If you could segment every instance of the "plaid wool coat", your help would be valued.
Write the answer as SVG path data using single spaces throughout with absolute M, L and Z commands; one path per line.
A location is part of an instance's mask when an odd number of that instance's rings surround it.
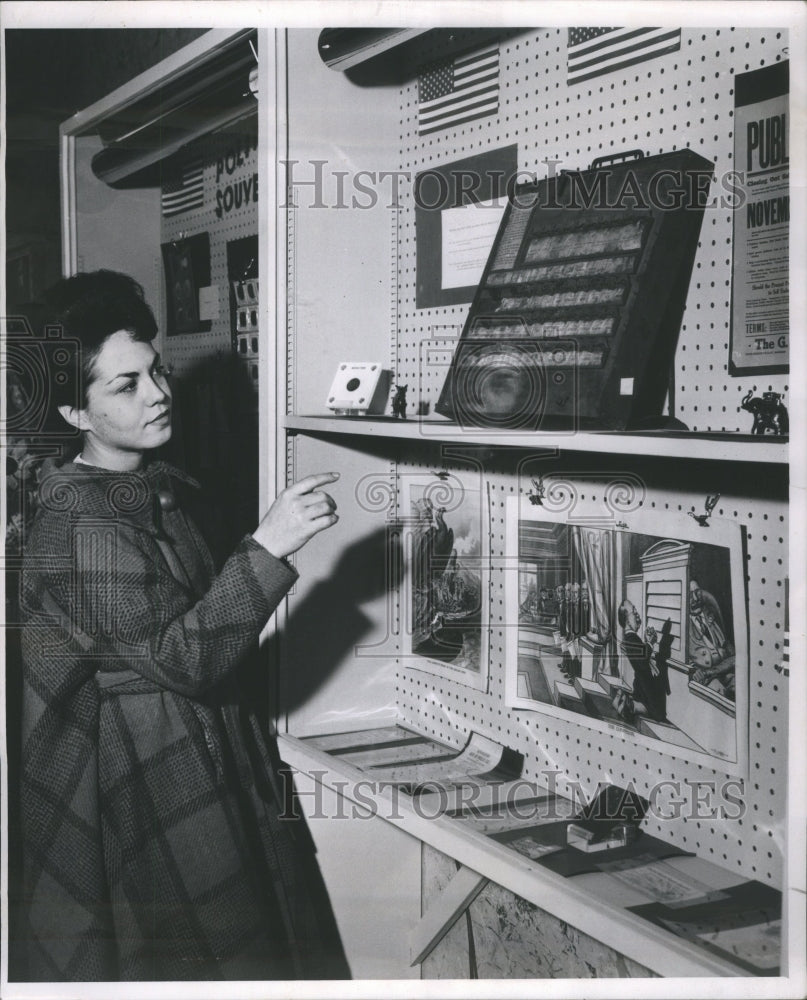
M 243 691 L 244 673 L 260 632 L 297 575 L 247 535 L 216 576 L 208 548 L 183 507 L 197 484 L 162 462 L 139 473 L 118 473 L 67 463 L 42 475 L 39 510 L 26 549 L 23 583 L 23 737 L 21 782 L 28 978 L 33 981 L 162 980 L 337 978 L 347 975 L 339 948 L 318 923 L 323 900 L 306 831 L 284 817 L 276 750 Z

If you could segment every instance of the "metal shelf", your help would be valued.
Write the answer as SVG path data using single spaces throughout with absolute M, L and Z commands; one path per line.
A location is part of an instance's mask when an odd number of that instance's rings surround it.
M 315 435 L 330 435 L 395 439 L 427 443 L 478 444 L 492 447 L 557 449 L 561 451 L 653 456 L 657 457 L 782 465 L 788 463 L 788 441 L 765 437 L 727 433 L 659 432 L 622 433 L 589 431 L 574 433 L 535 431 L 516 431 L 480 428 L 464 428 L 446 420 L 401 420 L 367 417 L 288 415 L 285 419 L 285 430 Z

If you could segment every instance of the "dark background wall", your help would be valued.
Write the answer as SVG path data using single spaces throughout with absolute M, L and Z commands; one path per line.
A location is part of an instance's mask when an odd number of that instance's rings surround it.
M 180 29 L 125 29 L 9 30 L 5 32 L 6 101 L 6 166 L 7 308 L 10 315 L 24 314 L 26 305 L 61 275 L 59 164 L 59 126 L 65 120 L 197 38 L 206 28 L 184 28 Z

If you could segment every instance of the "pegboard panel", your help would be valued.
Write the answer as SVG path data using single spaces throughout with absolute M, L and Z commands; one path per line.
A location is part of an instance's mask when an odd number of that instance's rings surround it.
M 416 77 L 401 90 L 400 168 L 415 177 L 419 172 L 501 146 L 518 143 L 518 170 L 546 177 L 548 159 L 558 169 L 586 167 L 596 156 L 640 147 L 648 156 L 687 147 L 715 162 L 715 178 L 704 218 L 675 360 L 674 414 L 694 431 L 750 431 L 750 415 L 739 410 L 740 399 L 750 390 L 783 392 L 787 403 L 788 376 L 728 376 L 730 314 L 732 213 L 721 201 L 727 172 L 733 169 L 734 75 L 787 58 L 787 29 L 682 29 L 680 51 L 570 87 L 566 82 L 566 27 L 511 33 L 500 41 L 500 114 L 421 137 L 417 133 L 418 90 Z M 422 343 L 447 327 L 461 330 L 469 305 L 416 309 L 416 263 L 415 210 L 410 186 L 410 200 L 403 200 L 400 218 L 398 371 L 401 378 L 420 385 L 420 402 L 432 410 L 445 377 L 442 370 L 422 367 Z M 475 45 L 472 31 L 455 32 L 452 53 Z M 422 48 L 421 65 L 448 54 L 434 45 Z
M 602 780 L 635 787 L 642 794 L 673 778 L 689 801 L 675 818 L 649 818 L 648 830 L 744 876 L 780 886 L 783 866 L 786 781 L 788 679 L 775 669 L 782 659 L 787 562 L 787 476 L 784 468 L 771 466 L 762 477 L 752 465 L 721 463 L 719 471 L 705 461 L 563 453 L 541 458 L 536 435 L 536 451 L 483 448 L 470 464 L 423 440 L 357 444 L 341 475 L 360 481 L 365 472 L 361 449 L 384 448 L 400 473 L 444 468 L 465 475 L 476 468 L 490 492 L 491 557 L 494 564 L 504 555 L 505 501 L 528 487 L 531 475 L 562 476 L 575 486 L 582 514 L 600 514 L 609 482 L 627 470 L 644 485 L 639 507 L 649 511 L 702 511 L 707 491 L 722 493 L 714 517 L 733 519 L 745 527 L 749 658 L 749 772 L 744 779 L 591 728 L 577 722 L 505 707 L 505 619 L 503 570 L 493 569 L 490 593 L 490 683 L 486 693 L 399 663 L 395 679 L 396 703 L 404 721 L 437 738 L 461 747 L 470 730 L 478 730 L 524 753 L 526 778 L 543 782 L 542 770 L 556 771 L 560 792 L 579 784 L 590 794 Z M 786 31 L 734 29 L 682 30 L 680 51 L 570 88 L 566 83 L 566 28 L 508 32 L 500 37 L 500 114 L 420 138 L 417 133 L 417 74 L 399 88 L 399 169 L 413 179 L 421 171 L 516 142 L 519 169 L 545 176 L 547 159 L 560 168 L 584 168 L 596 156 L 640 146 L 648 156 L 688 146 L 716 162 L 712 193 L 720 195 L 720 177 L 732 167 L 733 75 L 786 58 Z M 787 392 L 786 376 L 732 378 L 728 376 L 732 218 L 718 200 L 706 210 L 675 361 L 676 386 L 674 415 L 698 431 L 748 432 L 750 415 L 737 413 L 740 399 L 750 390 Z M 421 414 L 434 410 L 469 304 L 423 309 L 416 308 L 416 233 L 412 184 L 402 185 L 391 258 L 396 269 L 388 288 L 398 296 L 391 309 L 394 367 L 398 381 L 410 383 L 409 401 Z M 690 800 L 696 792 L 726 806 L 720 792 L 730 780 L 742 814 L 732 818 L 700 816 Z M 313 277 L 298 282 L 313 244 L 289 262 L 295 303 L 316 291 Z M 428 41 L 417 55 L 421 66 L 447 55 L 448 50 Z M 478 37 L 471 30 L 452 32 L 452 53 L 472 46 Z M 375 92 L 370 88 L 351 109 L 369 108 Z M 379 309 L 377 329 L 386 320 Z
M 634 743 L 620 737 L 536 712 L 505 708 L 506 630 L 515 626 L 508 620 L 504 602 L 505 499 L 530 489 L 531 476 L 543 475 L 547 486 L 554 480 L 569 484 L 578 496 L 574 517 L 599 517 L 637 510 L 684 512 L 703 509 L 704 490 L 680 489 L 681 480 L 699 478 L 682 476 L 680 463 L 620 463 L 617 470 L 605 457 L 555 456 L 482 452 L 479 461 L 446 461 L 436 453 L 416 462 L 399 462 L 399 473 L 441 467 L 465 476 L 476 474 L 490 486 L 491 589 L 489 646 L 490 680 L 487 694 L 402 664 L 397 677 L 398 704 L 404 720 L 428 734 L 461 746 L 467 734 L 476 729 L 525 754 L 525 778 L 544 784 L 546 769 L 557 775 L 557 791 L 569 793 L 577 782 L 588 796 L 604 780 L 649 795 L 660 782 L 674 780 L 682 802 L 677 819 L 672 802 L 659 797 L 661 817 L 648 816 L 648 831 L 742 875 L 779 886 L 782 878 L 787 769 L 787 678 L 775 669 L 782 659 L 788 535 L 785 476 L 768 483 L 765 492 L 748 497 L 742 471 L 726 484 L 713 516 L 735 520 L 745 527 L 749 621 L 749 774 L 744 779 Z M 641 485 L 626 493 L 609 487 L 622 476 Z
M 232 343 L 227 251 L 228 242 L 258 234 L 257 188 L 258 184 L 257 114 L 234 126 L 206 136 L 191 145 L 177 157 L 182 165 L 201 159 L 203 174 L 203 196 L 201 206 L 162 219 L 162 242 L 177 241 L 207 232 L 210 240 L 210 283 L 216 290 L 219 314 L 211 319 L 210 331 L 165 336 L 164 357 L 174 365 L 176 374 L 181 376 L 202 359 L 230 354 Z

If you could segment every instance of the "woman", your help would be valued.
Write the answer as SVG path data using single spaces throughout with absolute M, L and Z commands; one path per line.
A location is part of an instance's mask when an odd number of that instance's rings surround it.
M 275 749 L 242 691 L 260 632 L 297 576 L 284 559 L 337 520 L 334 501 L 321 488 L 339 478 L 335 472 L 311 476 L 283 491 L 251 536 L 246 536 L 216 575 L 209 551 L 187 510 L 197 489 L 192 479 L 148 455 L 171 437 L 171 395 L 164 368 L 152 345 L 157 325 L 137 283 L 123 275 L 104 271 L 67 278 L 52 297 L 67 343 L 74 340 L 80 387 L 54 379 L 59 413 L 81 436 L 81 453 L 72 461 L 42 472 L 38 513 L 26 545 L 24 578 L 22 808 L 30 980 L 282 979 L 344 976 L 344 965 L 316 948 L 329 934 L 316 926 L 318 884 L 304 838 L 282 814 L 283 800 Z

